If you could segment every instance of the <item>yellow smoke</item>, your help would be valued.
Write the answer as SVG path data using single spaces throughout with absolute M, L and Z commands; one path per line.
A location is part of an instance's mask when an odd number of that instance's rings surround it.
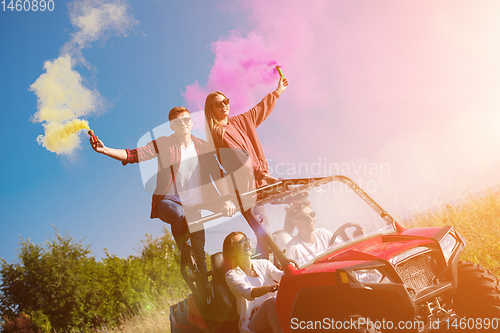
M 90 64 L 83 58 L 82 49 L 91 46 L 92 42 L 105 40 L 113 35 L 123 35 L 135 25 L 139 23 L 133 17 L 130 6 L 126 1 L 118 0 L 97 1 L 93 0 L 76 0 L 68 3 L 69 15 L 72 24 L 76 29 L 71 35 L 71 39 L 61 47 L 60 56 L 52 61 L 45 61 L 44 66 L 45 72 L 29 87 L 37 96 L 37 111 L 33 116 L 31 120 L 42 124 L 45 130 L 45 135 L 38 136 L 37 142 L 56 154 L 71 154 L 80 144 L 78 133 L 81 129 L 88 129 L 88 122 L 77 118 L 87 117 L 103 110 L 105 101 L 96 89 L 90 90 L 82 84 L 82 77 L 74 68 L 78 65 L 84 65 L 90 69 Z
M 45 135 L 40 135 L 36 141 L 52 152 L 69 155 L 79 146 L 80 140 L 77 133 L 80 129 L 88 128 L 88 122 L 77 118 L 93 114 L 103 108 L 103 100 L 98 91 L 89 89 L 83 86 L 81 75 L 73 67 L 71 55 L 64 55 L 54 60 L 45 62 L 44 67 L 46 73 L 42 74 L 29 88 L 36 93 L 38 102 L 38 110 L 32 118 L 33 121 L 42 123 L 45 130 Z
M 45 136 L 41 135 L 37 137 L 37 142 L 50 151 L 58 154 L 71 152 L 74 148 L 79 146 L 80 140 L 78 133 L 80 130 L 89 129 L 88 121 L 79 119 L 74 119 L 63 124 L 58 122 L 52 122 L 44 124 L 45 132 Z

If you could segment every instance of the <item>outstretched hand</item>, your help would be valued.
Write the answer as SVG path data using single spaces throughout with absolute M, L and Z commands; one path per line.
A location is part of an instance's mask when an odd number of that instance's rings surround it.
M 90 143 L 93 150 L 97 152 L 113 158 L 122 162 L 128 161 L 127 160 L 128 156 L 127 150 L 123 149 L 117 149 L 106 147 L 102 141 L 96 136 L 91 136 L 89 140 Z
M 91 136 L 89 140 L 92 148 L 93 148 L 93 150 L 99 153 L 104 153 L 106 147 L 105 146 L 101 140 L 96 136 L 95 135 L 95 139 Z
M 277 89 L 275 90 L 279 95 L 286 90 L 286 88 L 288 85 L 289 84 L 286 78 L 282 78 L 280 75 L 280 78 Z

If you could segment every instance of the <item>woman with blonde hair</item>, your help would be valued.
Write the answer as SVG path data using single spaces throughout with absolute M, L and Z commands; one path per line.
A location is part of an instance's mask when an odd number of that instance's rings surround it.
M 252 249 L 250 242 L 246 235 L 242 232 L 237 231 L 229 234 L 225 239 L 223 245 L 223 251 L 224 261 L 228 266 L 229 270 L 226 273 L 226 281 L 230 289 L 236 298 L 237 310 L 240 317 L 239 324 L 239 329 L 240 333 L 250 333 L 271 327 L 274 333 L 282 332 L 275 309 L 276 294 L 283 272 L 279 270 L 268 259 L 251 259 Z
M 270 182 L 277 180 L 269 174 L 268 166 L 256 129 L 270 114 L 273 110 L 277 100 L 289 84 L 285 78 L 280 78 L 278 87 L 271 93 L 265 96 L 261 102 L 247 112 L 229 118 L 230 107 L 229 100 L 224 93 L 218 91 L 212 92 L 206 98 L 204 110 L 208 128 L 207 135 L 208 140 L 212 139 L 218 154 L 222 166 L 229 172 L 234 172 L 242 166 L 246 165 L 251 173 L 253 184 L 249 183 L 246 189 L 240 189 L 240 191 L 247 191 Z

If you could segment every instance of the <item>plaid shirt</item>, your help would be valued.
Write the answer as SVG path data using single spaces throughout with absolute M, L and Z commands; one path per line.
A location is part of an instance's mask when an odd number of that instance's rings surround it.
M 157 181 L 156 188 L 152 197 L 152 201 L 151 218 L 156 218 L 155 205 L 163 199 L 172 186 L 175 186 L 175 178 L 178 172 L 181 161 L 181 143 L 174 134 L 168 137 L 164 136 L 150 142 L 143 147 L 135 149 L 126 149 L 127 155 L 127 160 L 121 163 L 124 165 L 146 161 L 157 157 L 158 161 Z M 211 200 L 219 195 L 211 180 L 218 180 L 224 175 L 216 159 L 215 151 L 210 148 L 207 142 L 191 135 L 199 160 L 202 184 L 200 184 L 204 201 Z

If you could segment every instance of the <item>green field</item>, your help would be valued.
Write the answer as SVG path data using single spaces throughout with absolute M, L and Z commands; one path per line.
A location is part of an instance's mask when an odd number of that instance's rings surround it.
M 470 194 L 458 203 L 453 205 L 448 204 L 440 206 L 435 209 L 414 215 L 411 219 L 404 224 L 405 227 L 438 227 L 449 225 L 453 227 L 466 239 L 467 243 L 464 251 L 461 257 L 461 261 L 470 261 L 480 264 L 485 268 L 493 272 L 496 276 L 500 276 L 500 189 L 486 191 L 482 193 Z

